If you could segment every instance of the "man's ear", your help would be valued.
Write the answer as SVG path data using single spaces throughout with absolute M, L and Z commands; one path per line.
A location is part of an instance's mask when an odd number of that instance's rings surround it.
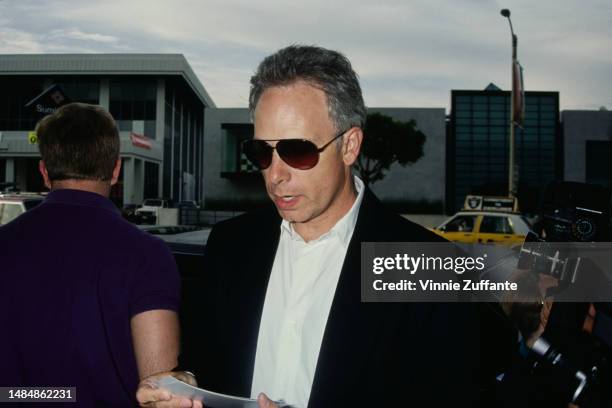
M 43 160 L 41 160 L 40 159 L 38 168 L 40 173 L 43 178 L 44 184 L 50 191 L 51 189 L 51 182 L 48 175 L 48 170 L 47 172 L 46 166 Z
M 363 138 L 363 133 L 362 128 L 354 127 L 347 131 L 343 138 L 342 151 L 343 162 L 347 166 L 352 166 L 357 159 L 359 155 Z
M 116 162 L 115 166 L 113 170 L 111 181 L 111 186 L 116 184 L 118 180 L 120 174 L 121 166 L 122 163 L 121 158 L 118 158 Z

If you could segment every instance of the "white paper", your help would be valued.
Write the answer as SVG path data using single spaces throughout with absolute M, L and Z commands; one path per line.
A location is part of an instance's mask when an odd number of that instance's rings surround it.
M 158 386 L 169 391 L 175 395 L 185 397 L 194 400 L 202 401 L 205 407 L 210 408 L 259 408 L 257 400 L 253 399 L 234 396 L 222 394 L 195 387 L 179 380 L 171 376 L 161 377 L 157 382 Z M 281 402 L 275 402 L 280 407 L 290 407 Z

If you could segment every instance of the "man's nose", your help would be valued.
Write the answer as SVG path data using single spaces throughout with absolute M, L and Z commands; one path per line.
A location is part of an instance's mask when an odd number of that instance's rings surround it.
M 270 183 L 277 185 L 283 182 L 289 181 L 291 177 L 291 171 L 289 166 L 281 159 L 276 150 L 273 151 L 271 164 L 266 171 L 267 178 Z

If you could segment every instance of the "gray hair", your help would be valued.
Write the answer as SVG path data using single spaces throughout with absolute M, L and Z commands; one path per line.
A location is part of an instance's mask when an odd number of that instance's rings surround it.
M 350 62 L 345 56 L 338 52 L 314 46 L 290 45 L 265 58 L 259 65 L 255 73 L 250 80 L 251 85 L 249 99 L 249 107 L 252 118 L 259 99 L 265 90 L 272 87 L 290 85 L 298 81 L 304 81 L 324 91 L 327 98 L 329 114 L 330 118 L 334 123 L 338 132 L 347 130 L 352 127 L 364 127 L 367 113 L 357 75 L 352 68 Z

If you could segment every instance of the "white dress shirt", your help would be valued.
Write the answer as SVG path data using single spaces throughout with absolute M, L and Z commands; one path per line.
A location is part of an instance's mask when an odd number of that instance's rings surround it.
M 280 239 L 269 281 L 259 330 L 251 394 L 255 399 L 261 391 L 274 400 L 283 400 L 292 406 L 305 408 L 308 404 L 324 331 L 345 257 L 355 226 L 364 191 L 363 182 L 357 177 L 353 177 L 358 195 L 350 210 L 336 223 L 332 229 L 315 240 L 306 243 L 294 230 L 290 222 L 282 220 Z

